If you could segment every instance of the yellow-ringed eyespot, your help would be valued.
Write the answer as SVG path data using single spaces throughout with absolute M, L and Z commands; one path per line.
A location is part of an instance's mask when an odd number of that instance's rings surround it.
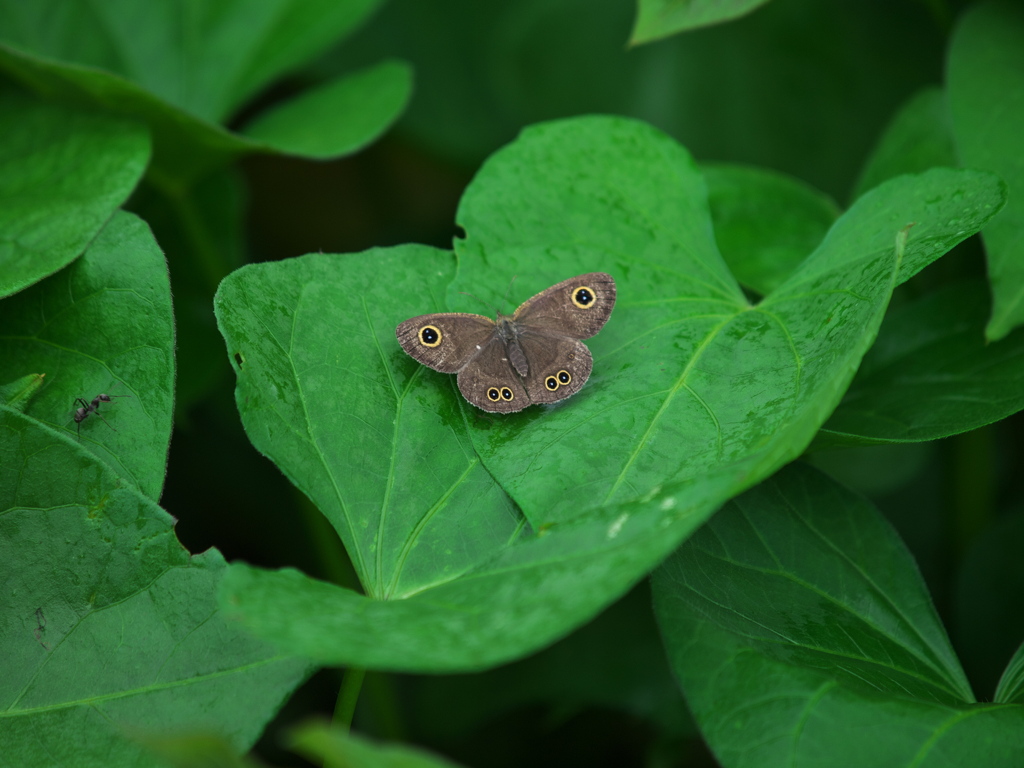
M 558 382 L 562 385 L 566 385 L 571 382 L 572 378 L 571 374 L 567 371 L 563 369 L 556 374 Z
M 554 376 L 548 376 L 545 380 L 545 387 L 550 391 L 554 391 L 558 389 L 559 385 L 558 379 Z
M 501 394 L 497 388 L 492 387 L 487 390 L 487 398 L 493 402 L 498 402 L 501 398 Z
M 430 325 L 425 325 L 419 331 L 419 341 L 425 346 L 433 348 L 438 346 L 442 340 L 442 335 L 440 331 L 437 327 Z
M 578 307 L 586 309 L 591 307 L 596 300 L 596 296 L 592 289 L 586 286 L 582 286 L 574 289 L 571 295 L 572 302 Z
M 510 401 L 514 399 L 514 394 L 511 389 L 507 387 L 503 387 L 500 392 L 502 400 Z

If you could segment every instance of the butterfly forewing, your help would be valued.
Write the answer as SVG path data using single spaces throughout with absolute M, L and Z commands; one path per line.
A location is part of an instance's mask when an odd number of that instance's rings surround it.
M 515 324 L 561 336 L 583 339 L 593 336 L 605 325 L 611 314 L 616 298 L 616 287 L 613 278 L 605 273 L 595 272 L 574 277 L 559 283 L 529 299 L 516 309 L 513 318 Z
M 490 342 L 494 335 L 495 323 L 487 317 L 469 313 L 433 313 L 412 318 L 401 323 L 396 330 L 396 335 L 403 349 L 416 360 L 433 369 L 445 373 L 457 373 Z

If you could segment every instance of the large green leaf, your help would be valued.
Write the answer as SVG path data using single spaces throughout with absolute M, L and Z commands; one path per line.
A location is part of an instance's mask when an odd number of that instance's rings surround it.
M 279 117 L 263 116 L 278 128 L 263 128 L 256 139 L 232 132 L 221 126 L 237 109 L 272 81 L 320 53 L 359 24 L 381 0 L 232 0 L 209 7 L 184 0 L 161 0 L 141 6 L 133 0 L 98 3 L 56 0 L 27 4 L 6 0 L 0 7 L 0 69 L 35 90 L 61 100 L 85 103 L 147 122 L 154 136 L 154 170 L 161 178 L 188 181 L 238 153 L 276 152 L 323 157 L 347 154 L 381 133 L 403 108 L 409 92 L 410 72 L 402 65 L 380 67 L 374 76 L 340 76 L 317 92 L 276 107 Z M 317 121 L 319 133 L 315 145 L 294 126 Z M 318 120 L 325 112 L 334 114 L 333 121 Z M 363 99 L 372 107 L 363 112 Z
M 265 644 L 224 620 L 216 604 L 216 590 L 226 565 L 216 549 L 191 557 L 174 536 L 172 518 L 82 447 L 24 415 L 0 405 L 0 553 L 5 585 L 0 596 L 0 652 L 5 662 L 0 681 L 0 741 L 6 766 L 65 765 L 85 766 L 144 765 L 152 762 L 130 735 L 200 728 L 221 731 L 238 748 L 249 748 L 289 692 L 306 675 L 308 664 L 273 653 Z
M 529 129 L 519 141 L 490 158 L 465 194 L 457 217 L 468 238 L 455 242 L 461 268 L 448 293 L 451 309 L 471 306 L 458 292 L 469 291 L 496 305 L 513 275 L 515 299 L 523 299 L 550 284 L 580 272 L 602 269 L 619 279 L 618 304 L 606 329 L 591 341 L 596 373 L 581 394 L 549 408 L 537 408 L 470 432 L 483 461 L 536 526 L 571 519 L 592 508 L 643 497 L 669 481 L 700 482 L 728 468 L 757 458 L 765 475 L 799 453 L 813 424 L 830 414 L 871 341 L 892 288 L 977 229 L 1001 207 L 1004 191 L 996 178 L 979 172 L 944 170 L 893 180 L 863 197 L 838 220 L 819 247 L 782 286 L 757 305 L 748 304 L 716 250 L 699 173 L 684 150 L 661 134 L 621 119 L 558 122 Z
M 121 211 L 112 218 L 81 257 L 59 273 L 0 303 L 0 381 L 9 381 L 29 373 L 45 374 L 45 384 L 26 410 L 27 415 L 95 455 L 123 479 L 154 501 L 159 499 L 164 479 L 174 393 L 174 325 L 166 263 L 147 226 L 133 215 Z M 126 397 L 103 404 L 79 425 L 72 421 L 76 397 L 90 401 L 101 393 Z
M 297 652 L 331 663 L 414 670 L 476 669 L 520 656 L 568 632 L 625 591 L 726 500 L 800 454 L 841 396 L 878 327 L 893 286 L 981 226 L 1002 202 L 1002 186 L 986 173 L 942 170 L 889 183 L 859 201 L 782 287 L 756 307 L 746 301 L 714 247 L 702 178 L 684 149 L 646 125 L 614 118 L 584 118 L 534 127 L 488 163 L 465 194 L 458 218 L 468 237 L 457 242 L 458 277 L 450 254 L 415 245 L 348 256 L 317 255 L 243 268 L 224 281 L 216 299 L 216 313 L 238 376 L 236 400 L 250 439 L 327 515 L 345 543 L 367 596 L 286 571 L 273 572 L 235 565 L 225 582 L 225 605 L 255 631 Z M 403 353 L 393 336 L 397 324 L 413 315 L 446 308 L 472 308 L 460 288 L 496 303 L 510 284 L 520 299 L 564 277 L 594 269 L 609 270 L 619 281 L 619 303 L 606 329 L 591 341 L 596 371 L 584 391 L 564 402 L 503 417 L 485 417 L 460 398 L 452 378 L 424 368 Z M 512 495 L 533 525 L 533 533 L 493 479 Z
M 46 104 L 0 83 L 0 214 L 0 297 L 12 295 L 73 261 L 132 191 L 145 170 L 150 150 L 149 137 L 143 125 L 129 120 Z
M 1018 329 L 998 342 L 985 343 L 984 330 L 989 308 L 988 290 L 978 281 L 953 284 L 897 309 L 884 321 L 877 342 L 865 358 L 848 392 L 815 441 L 815 447 L 933 440 L 981 427 L 1024 409 L 1024 395 L 1020 383 L 1024 375 L 1024 329 Z
M 767 2 L 767 0 L 638 0 L 638 14 L 631 38 L 631 44 L 644 43 L 674 34 L 700 27 L 724 22 L 746 14 Z
M 436 309 L 454 270 L 451 255 L 421 245 L 346 256 L 314 255 L 282 262 L 248 266 L 228 276 L 218 292 L 214 306 L 239 378 L 235 397 L 251 440 L 315 502 L 342 537 L 366 594 L 382 600 L 406 597 L 455 578 L 482 559 L 510 544 L 524 528 L 522 517 L 484 469 L 461 428 L 462 417 L 449 391 L 420 387 L 425 369 L 409 360 L 394 339 L 395 315 L 411 314 L 427 300 Z
M 1021 130 L 1024 119 L 1024 9 L 1018 4 L 1007 2 L 987 2 L 974 5 L 962 16 L 953 35 L 947 62 L 948 95 L 956 143 L 963 165 L 996 172 L 1005 180 L 1011 192 L 1006 209 L 986 227 L 983 235 L 988 257 L 989 274 L 994 302 L 986 334 L 989 340 L 1000 339 L 1024 321 L 1024 134 Z
M 656 611 L 672 666 L 708 744 L 725 767 L 841 764 L 847 767 L 972 765 L 981 755 L 986 766 L 1016 766 L 1024 748 L 1024 707 L 976 703 L 913 561 L 896 534 L 872 506 L 814 470 L 794 465 L 729 504 L 670 558 L 653 576 Z

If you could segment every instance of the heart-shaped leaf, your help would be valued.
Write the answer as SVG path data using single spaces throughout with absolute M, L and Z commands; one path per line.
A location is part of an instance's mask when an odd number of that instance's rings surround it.
M 186 729 L 214 729 L 227 736 L 237 749 L 251 746 L 288 693 L 307 675 L 308 663 L 274 654 L 266 645 L 223 619 L 214 597 L 226 564 L 215 549 L 194 557 L 181 547 L 173 532 L 173 519 L 81 446 L 5 406 L 0 406 L 0 560 L 4 565 L 4 588 L 0 597 L 0 645 L 6 665 L 0 680 L 0 736 L 4 761 L 11 765 L 147 765 L 149 756 L 130 734 Z
M 636 122 L 612 118 L 586 118 L 537 126 L 490 160 L 468 189 L 458 216 L 468 238 L 457 242 L 458 278 L 449 254 L 415 245 L 348 256 L 319 255 L 243 268 L 223 281 L 215 302 L 218 320 L 239 377 L 236 400 L 250 439 L 328 516 L 345 543 L 367 596 L 310 579 L 294 571 L 269 572 L 237 564 L 224 584 L 225 606 L 253 630 L 291 650 L 326 662 L 409 670 L 472 669 L 511 659 L 561 636 L 626 590 L 726 500 L 799 454 L 839 399 L 876 330 L 895 282 L 912 274 L 979 227 L 1002 204 L 1002 186 L 989 174 L 949 170 L 896 180 L 864 198 L 837 222 L 819 249 L 771 296 L 755 308 L 747 302 L 714 247 L 702 178 L 686 152 L 662 134 Z M 619 282 L 619 303 L 607 327 L 589 343 L 597 361 L 591 382 L 569 401 L 504 417 L 484 417 L 460 398 L 450 377 L 425 369 L 404 354 L 394 338 L 394 327 L 410 316 L 446 308 L 463 309 L 462 287 L 496 302 L 515 273 L 515 291 L 525 297 L 565 277 L 594 269 L 610 271 Z M 514 497 L 533 524 L 532 533 L 501 489 Z
M 873 507 L 824 476 L 806 467 L 792 466 L 729 504 L 658 569 L 652 577 L 656 611 L 672 666 L 708 744 L 724 766 L 765 766 L 833 763 L 839 754 L 845 766 L 972 764 L 982 754 L 987 765 L 1011 766 L 1024 750 L 1024 707 L 976 703 L 915 565 L 899 538 Z M 851 740 L 851 728 L 871 735 Z
M 62 434 L 109 465 L 116 474 L 153 500 L 159 499 L 163 485 L 171 427 L 174 390 L 174 325 L 166 263 L 147 226 L 133 215 L 121 211 L 112 218 L 81 257 L 59 273 L 0 303 L 0 381 L 9 381 L 29 373 L 45 374 L 45 382 L 26 410 L 28 416 Z M 100 393 L 112 396 L 76 424 L 73 418 L 83 399 L 87 408 Z
M 141 177 L 149 160 L 150 145 L 148 133 L 141 124 L 120 118 L 46 104 L 7 86 L 0 89 L 0 222 L 0 298 L 15 293 L 72 262 L 130 194 Z
M 452 309 L 470 306 L 458 292 L 471 291 L 496 305 L 513 275 L 516 298 L 524 298 L 553 283 L 583 271 L 607 271 L 618 280 L 618 304 L 607 327 L 588 344 L 596 357 L 591 383 L 573 399 L 494 422 L 492 429 L 470 431 L 483 462 L 536 526 L 575 518 L 588 509 L 645 496 L 666 483 L 699 481 L 758 457 L 765 475 L 801 452 L 814 423 L 830 414 L 873 338 L 892 289 L 980 227 L 1001 208 L 1005 190 L 994 176 L 977 172 L 937 169 L 919 176 L 902 176 L 865 195 L 837 221 L 817 250 L 775 291 L 755 306 L 745 299 L 715 248 L 700 175 L 685 151 L 665 136 L 625 120 L 596 118 L 535 126 L 487 162 L 463 197 L 458 218 L 468 237 L 455 243 L 461 264 L 447 302 Z

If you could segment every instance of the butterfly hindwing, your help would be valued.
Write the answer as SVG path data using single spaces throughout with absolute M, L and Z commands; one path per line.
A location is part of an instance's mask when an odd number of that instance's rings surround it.
M 460 391 L 468 402 L 486 411 L 501 413 L 515 412 L 524 409 L 531 404 L 523 379 L 517 374 L 507 357 L 506 346 L 501 340 L 495 337 L 459 373 L 457 380 Z
M 412 318 L 401 323 L 396 329 L 396 335 L 403 349 L 416 360 L 433 369 L 445 373 L 455 373 L 461 370 L 495 337 L 495 323 L 487 317 L 469 313 L 433 313 Z
M 560 337 L 545 336 L 538 339 L 539 334 L 534 333 L 520 338 L 529 363 L 529 373 L 523 380 L 530 403 L 551 403 L 567 398 L 580 390 L 588 379 L 592 368 L 592 357 L 588 348 L 581 341 Z

